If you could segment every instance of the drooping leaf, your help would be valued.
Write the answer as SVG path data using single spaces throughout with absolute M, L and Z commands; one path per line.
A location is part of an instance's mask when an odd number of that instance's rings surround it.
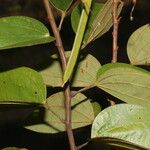
M 138 104 L 141 105 L 146 106 L 150 106 L 150 72 L 147 71 L 143 69 L 127 64 L 120 63 L 116 63 L 114 64 L 107 64 L 105 65 L 98 71 L 97 78 L 96 86 L 114 96 L 128 103 Z
M 102 10 L 99 11 L 92 23 L 91 26 L 90 32 L 88 36 L 84 42 L 83 43 L 82 48 L 83 48 L 89 44 L 91 42 L 100 37 L 110 29 L 113 24 L 112 19 L 112 10 L 113 0 L 108 0 L 104 5 L 102 9 Z M 118 7 L 118 15 L 119 15 L 123 6 L 123 2 L 121 0 L 120 3 Z
M 145 25 L 140 28 L 133 33 L 130 38 L 128 42 L 127 47 L 128 56 L 130 60 L 131 64 L 136 65 L 146 65 L 150 64 L 150 24 L 146 24 L 148 25 Z
M 28 149 L 22 148 L 12 147 L 8 147 L 1 150 L 26 150 Z
M 38 103 L 42 103 L 45 101 L 46 97 L 46 88 L 41 75 L 37 72 L 29 68 L 23 67 L 15 69 L 8 71 L 7 71 L 0 73 L 0 103 L 5 102 L 25 102 Z
M 48 29 L 39 21 L 35 19 L 29 17 L 21 16 L 12 16 L 10 17 L 6 17 L 0 18 L 0 50 L 5 49 L 19 47 L 30 46 L 39 44 L 48 43 L 54 40 L 54 38 L 50 36 Z
M 87 38 L 91 29 L 91 25 L 93 22 L 93 21 L 97 15 L 101 10 L 102 9 L 104 4 L 103 3 L 99 3 L 93 2 L 92 4 L 91 11 L 89 16 L 87 25 L 85 31 L 83 41 L 84 42 Z M 82 6 L 83 8 L 82 4 L 77 6 L 76 7 L 73 11 L 71 15 L 71 21 L 72 27 L 75 33 L 76 33 L 78 26 L 81 14 Z
M 63 79 L 63 84 L 64 84 L 70 80 L 73 73 L 74 68 L 76 64 L 79 53 L 82 43 L 86 27 L 88 19 L 88 17 L 89 15 L 92 2 L 92 0 L 85 0 L 87 1 L 83 1 L 84 7 L 82 10 L 82 11 L 78 27 L 74 41 L 73 46 L 71 52 L 71 54 L 68 61 L 66 68 L 64 72 Z
M 131 142 L 134 144 L 148 148 L 150 148 L 150 112 L 148 107 L 142 107 L 137 105 L 127 104 L 118 104 L 120 105 L 115 105 L 108 108 L 107 108 L 101 112 L 99 114 L 95 119 L 92 126 L 92 131 L 91 136 L 92 138 L 97 137 L 112 137 L 121 139 L 126 141 Z
M 89 145 L 93 145 L 96 146 L 97 150 L 99 147 L 100 149 L 104 147 L 105 149 L 109 149 L 113 148 L 112 149 L 114 148 L 116 150 L 150 150 L 142 146 L 137 145 L 137 144 L 126 141 L 121 139 L 110 137 L 99 137 L 97 138 L 90 139 L 92 140 L 90 141 Z
M 67 10 L 70 6 L 72 4 L 73 0 L 49 0 L 52 5 L 57 9 L 65 12 L 66 10 L 67 12 Z
M 44 121 L 38 124 L 35 124 L 30 126 L 26 126 L 26 128 L 37 132 L 50 133 L 54 133 L 61 132 L 65 131 L 65 126 L 63 122 L 65 118 L 64 100 L 64 96 L 62 92 L 59 92 L 49 97 L 47 100 L 48 107 L 49 109 L 45 111 L 44 120 Z M 77 94 L 72 100 L 72 125 L 73 129 L 80 128 L 78 127 L 83 127 L 89 125 L 93 122 L 94 118 L 94 114 L 92 106 L 89 100 L 82 94 Z
M 83 87 L 88 86 L 95 82 L 96 81 L 96 77 L 97 71 L 100 67 L 101 66 L 99 62 L 93 56 L 89 54 L 85 58 L 80 57 L 79 64 L 75 67 L 77 67 L 75 70 L 75 75 L 73 77 L 72 82 L 72 86 L 77 87 Z M 52 63 L 49 67 L 44 70 L 40 72 L 43 78 L 46 85 L 51 86 L 61 86 L 63 84 L 62 77 L 63 76 L 62 74 L 61 67 L 59 61 L 59 59 L 55 56 L 57 55 L 52 55 L 54 56 L 51 56 Z M 71 53 L 66 54 L 69 56 L 70 54 Z

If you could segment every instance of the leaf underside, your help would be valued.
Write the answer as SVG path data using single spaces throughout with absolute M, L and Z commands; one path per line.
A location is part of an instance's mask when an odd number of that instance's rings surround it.
M 92 138 L 99 137 L 109 137 L 118 138 L 124 140 L 128 142 L 132 142 L 134 144 L 138 144 L 136 145 L 142 146 L 146 148 L 150 148 L 150 112 L 148 107 L 142 107 L 137 105 L 127 104 L 118 104 L 120 105 L 115 105 L 108 108 L 107 108 L 101 112 L 99 114 L 95 119 L 92 126 L 92 131 L 91 136 Z M 120 144 L 118 143 L 117 143 L 118 145 Z
M 26 128 L 37 132 L 48 133 L 54 133 L 61 132 L 65 131 L 65 126 L 63 122 L 65 119 L 64 99 L 64 96 L 62 92 L 61 92 L 54 94 L 47 99 L 48 108 L 50 109 L 46 110 L 43 118 L 44 119 L 43 122 L 37 124 L 29 125 L 31 126 L 26 126 Z M 94 119 L 94 115 L 93 108 L 89 100 L 82 94 L 77 94 L 72 100 L 72 125 L 73 129 L 86 126 L 92 124 L 92 123 Z

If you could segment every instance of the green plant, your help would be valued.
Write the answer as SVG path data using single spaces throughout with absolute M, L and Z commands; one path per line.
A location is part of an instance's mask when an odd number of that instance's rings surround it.
M 132 34 L 128 42 L 127 47 L 128 56 L 130 60 L 131 64 L 117 63 L 118 40 L 118 27 L 120 19 L 118 16 L 123 6 L 123 2 L 118 0 L 108 0 L 105 4 L 92 2 L 92 0 L 87 0 L 82 3 L 76 2 L 74 4 L 72 0 L 59 1 L 61 0 L 43 0 L 43 1 L 54 36 L 53 38 L 47 29 L 42 23 L 35 19 L 23 16 L 13 16 L 0 18 L 0 48 L 1 50 L 34 45 L 48 43 L 56 41 L 59 55 L 55 54 L 50 57 L 52 64 L 47 68 L 39 72 L 26 67 L 22 67 L 0 73 L 0 101 L 1 105 L 5 104 L 23 106 L 21 105 L 34 106 L 35 108 L 31 115 L 31 121 L 39 116 L 41 107 L 45 109 L 43 122 L 31 125 L 25 124 L 25 128 L 38 132 L 49 133 L 56 133 L 66 131 L 67 133 L 71 150 L 76 150 L 82 146 L 76 147 L 73 133 L 73 129 L 86 126 L 92 124 L 91 141 L 96 141 L 116 147 L 128 149 L 146 149 L 150 148 L 149 137 L 150 124 L 149 111 L 150 88 L 150 72 L 133 65 L 149 65 L 150 61 L 150 41 L 150 25 L 148 24 L 140 28 Z M 108 31 L 113 24 L 113 34 L 112 63 L 101 66 L 101 64 L 91 54 L 85 55 L 79 54 L 89 43 L 100 37 Z M 106 109 L 101 112 L 99 104 L 93 102 L 81 93 L 94 87 L 96 87 L 127 103 L 128 104 L 117 104 Z M 63 25 L 63 21 L 66 15 L 71 14 L 71 21 L 73 29 L 76 33 L 75 39 L 73 45 L 72 51 L 68 52 L 64 50 L 63 44 L 59 31 Z M 61 19 L 59 27 L 57 27 L 51 8 L 50 3 L 61 12 Z M 61 90 L 46 98 L 46 87 L 60 87 Z M 73 91 L 72 88 L 81 88 L 77 91 Z

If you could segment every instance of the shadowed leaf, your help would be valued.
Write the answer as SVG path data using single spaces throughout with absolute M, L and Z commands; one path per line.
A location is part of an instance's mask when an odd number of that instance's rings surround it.
M 0 73 L 0 95 L 0 103 L 5 102 L 25 102 L 38 103 L 42 103 L 45 101 L 46 97 L 46 88 L 42 78 L 40 74 L 37 72 L 31 69 L 25 67 L 21 67 L 21 68 L 14 69 L 9 71 L 7 71 Z
M 72 82 L 72 86 L 77 87 L 84 87 L 90 85 L 96 81 L 96 77 L 97 71 L 101 66 L 99 62 L 91 55 L 87 55 L 85 58 L 80 57 L 79 62 L 80 63 L 76 66 L 77 68 L 75 70 L 75 75 L 73 77 Z M 49 67 L 44 70 L 40 72 L 43 78 L 46 85 L 51 86 L 61 86 L 63 83 L 62 78 L 62 74 L 61 67 L 59 61 L 59 60 L 56 55 L 52 55 L 54 56 L 51 56 L 52 63 Z M 65 54 L 67 54 L 68 57 L 70 54 L 70 52 Z
M 43 123 L 35 124 L 30 126 L 26 126 L 26 128 L 37 132 L 48 133 L 54 133 L 61 132 L 65 131 L 65 126 L 63 122 L 64 122 L 65 118 L 64 99 L 64 96 L 62 92 L 59 92 L 49 97 L 47 100 L 48 107 L 49 109 L 45 111 L 44 119 Z M 72 100 L 72 125 L 73 129 L 86 126 L 92 124 L 92 123 L 94 119 L 94 114 L 92 106 L 89 100 L 82 94 L 77 94 Z

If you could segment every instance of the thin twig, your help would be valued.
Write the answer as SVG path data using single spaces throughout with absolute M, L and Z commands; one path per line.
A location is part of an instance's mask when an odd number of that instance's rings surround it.
M 113 0 L 112 16 L 113 18 L 113 34 L 112 32 L 113 36 L 113 41 L 112 56 L 112 63 L 113 63 L 117 62 L 118 48 L 118 27 L 120 20 L 120 18 L 118 18 L 118 5 L 120 4 L 120 0 Z
M 51 7 L 49 3 L 49 0 L 43 0 L 44 6 L 47 13 L 49 22 L 53 31 L 54 35 L 56 39 L 56 46 L 57 46 L 61 61 L 63 72 L 65 71 L 67 64 L 67 60 L 65 56 L 65 53 L 61 38 L 58 27 L 57 27 L 52 11 Z M 65 104 L 65 124 L 68 137 L 69 141 L 70 147 L 71 150 L 77 150 L 77 147 L 76 147 L 74 138 L 72 129 L 71 116 L 71 93 L 69 84 L 64 87 Z

